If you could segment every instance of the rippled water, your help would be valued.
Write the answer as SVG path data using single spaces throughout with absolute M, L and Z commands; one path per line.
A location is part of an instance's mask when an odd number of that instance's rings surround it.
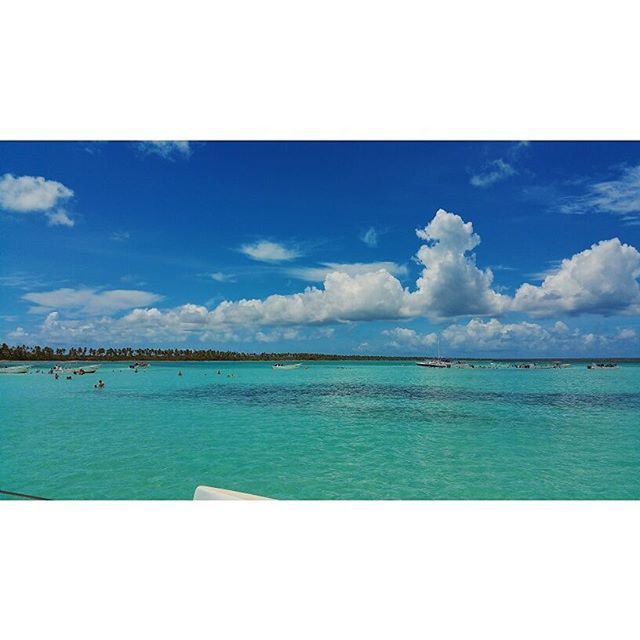
M 616 370 L 590 371 L 582 364 L 559 370 L 468 369 L 430 370 L 407 363 L 313 363 L 294 371 L 274 371 L 266 363 L 161 363 L 135 374 L 123 364 L 103 365 L 98 375 L 57 380 L 46 374 L 0 375 L 0 489 L 66 499 L 189 499 L 199 483 L 281 498 L 434 499 L 479 498 L 640 498 L 640 365 L 623 365 Z M 92 388 L 98 377 L 107 382 L 104 391 Z

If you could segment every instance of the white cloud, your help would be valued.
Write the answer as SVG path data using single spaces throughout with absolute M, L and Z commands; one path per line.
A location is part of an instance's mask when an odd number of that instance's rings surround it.
M 372 248 L 377 246 L 378 242 L 378 233 L 374 227 L 369 227 L 366 231 L 361 234 L 360 238 L 364 244 Z
M 214 272 L 209 274 L 209 277 L 213 280 L 217 282 L 234 282 L 236 277 L 232 274 L 228 274 L 221 272 Z
M 137 148 L 144 153 L 158 156 L 164 159 L 173 160 L 177 158 L 189 158 L 193 152 L 189 141 L 145 141 L 137 143 Z
M 517 173 L 515 169 L 501 158 L 498 158 L 487 165 L 486 169 L 482 172 L 472 175 L 470 182 L 473 186 L 481 188 L 486 188 Z
M 71 218 L 69 216 L 66 211 L 60 209 L 54 212 L 48 212 L 45 214 L 48 220 L 48 226 L 57 226 L 72 227 L 75 225 L 75 221 Z
M 391 329 L 383 330 L 382 334 L 390 338 L 389 346 L 403 348 L 414 348 L 431 346 L 437 343 L 438 337 L 436 333 L 420 334 L 413 329 L 402 327 L 398 327 Z
M 465 223 L 460 216 L 440 209 L 429 224 L 423 229 L 415 230 L 418 237 L 428 241 L 418 251 L 416 258 L 424 267 L 421 277 L 417 281 L 417 289 L 411 296 L 411 305 L 414 310 L 414 315 L 427 315 L 438 318 L 464 315 L 487 314 L 498 314 L 507 310 L 510 302 L 509 297 L 492 290 L 493 275 L 490 269 L 482 270 L 476 266 L 475 255 L 469 254 L 480 242 L 480 237 L 475 233 L 470 222 Z
M 543 350 L 550 345 L 552 337 L 550 332 L 539 324 L 526 322 L 512 323 L 503 323 L 494 318 L 486 321 L 474 318 L 465 325 L 452 325 L 443 330 L 441 335 L 450 346 L 457 349 L 474 351 L 511 349 L 523 347 L 530 351 Z
M 8 338 L 16 341 L 30 338 L 29 337 L 29 333 L 25 331 L 23 327 L 19 326 L 13 331 L 9 332 Z
M 0 177 L 0 208 L 13 213 L 44 213 L 49 226 L 61 226 L 69 228 L 74 226 L 75 222 L 70 216 L 67 211 L 59 206 L 61 202 L 69 199 L 75 195 L 73 191 L 61 183 L 41 177 L 27 176 L 16 177 L 8 173 Z
M 248 243 L 241 246 L 239 251 L 252 259 L 257 261 L 274 263 L 291 261 L 303 255 L 297 247 L 287 247 L 283 244 L 267 240 L 260 240 L 253 243 Z
M 69 199 L 74 195 L 73 191 L 61 183 L 41 177 L 27 176 L 16 177 L 8 173 L 0 177 L 0 208 L 17 213 L 42 212 L 50 210 L 57 206 L 61 201 Z
M 360 263 L 341 263 L 325 262 L 316 267 L 295 267 L 286 269 L 286 273 L 292 277 L 302 280 L 312 282 L 323 282 L 329 273 L 336 272 L 346 273 L 351 276 L 374 272 L 382 269 L 397 277 L 407 276 L 408 271 L 407 267 L 390 261 L 380 261 L 382 262 Z
M 117 242 L 125 242 L 129 240 L 130 238 L 130 233 L 127 231 L 114 231 L 111 235 L 111 239 Z
M 70 288 L 63 288 L 55 290 L 42 292 L 29 293 L 22 296 L 23 299 L 36 305 L 32 310 L 37 313 L 44 313 L 53 309 L 64 309 L 87 315 L 107 314 L 152 304 L 161 300 L 162 296 L 149 292 L 138 290 L 109 290 L 99 291 L 95 289 L 85 288 L 76 289 Z
M 593 212 L 626 215 L 640 213 L 640 165 L 633 167 L 628 167 L 623 170 L 617 179 L 598 182 L 588 186 L 585 193 L 574 198 L 568 198 L 560 207 L 561 212 L 572 214 L 581 214 Z M 634 222 L 635 218 L 631 216 L 630 222 Z
M 555 333 L 561 334 L 565 333 L 569 331 L 569 328 L 566 323 L 565 323 L 561 321 L 556 321 L 553 326 L 551 330 Z
M 268 325 L 323 324 L 333 322 L 404 317 L 403 307 L 406 299 L 406 292 L 398 280 L 383 269 L 373 272 L 351 275 L 340 272 L 331 272 L 326 276 L 323 290 L 312 286 L 299 293 L 288 295 L 272 295 L 262 300 L 255 299 L 223 302 L 211 312 L 213 322 L 225 325 L 249 324 Z
M 590 333 L 583 333 L 578 329 L 570 330 L 565 323 L 558 321 L 550 327 L 528 322 L 504 323 L 494 318 L 489 320 L 473 319 L 464 325 L 455 324 L 448 327 L 441 334 L 451 350 L 455 350 L 460 355 L 477 352 L 496 352 L 505 351 L 522 353 L 556 355 L 563 353 L 575 354 L 592 353 L 595 348 L 621 348 L 621 342 L 637 339 L 636 332 L 632 329 L 623 329 L 613 335 Z
M 557 271 L 545 277 L 540 286 L 524 284 L 517 290 L 514 301 L 513 309 L 526 312 L 534 316 L 547 316 L 559 313 L 575 314 L 582 313 L 596 313 L 606 315 L 616 313 L 640 313 L 640 287 L 637 280 L 640 275 L 640 253 L 632 246 L 623 243 L 617 238 L 596 243 L 590 248 L 562 261 Z

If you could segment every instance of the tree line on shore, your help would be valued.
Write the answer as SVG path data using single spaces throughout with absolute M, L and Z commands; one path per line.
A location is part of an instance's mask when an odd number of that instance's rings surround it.
M 72 347 L 68 349 L 26 345 L 12 346 L 3 343 L 0 347 L 0 360 L 63 361 L 83 360 L 88 361 L 127 361 L 132 360 L 155 361 L 205 361 L 209 360 L 228 361 L 241 361 L 306 360 L 385 360 L 414 359 L 409 357 L 329 354 L 305 353 L 258 353 L 212 350 L 213 349 L 137 348 L 126 347 L 120 348 L 104 348 Z

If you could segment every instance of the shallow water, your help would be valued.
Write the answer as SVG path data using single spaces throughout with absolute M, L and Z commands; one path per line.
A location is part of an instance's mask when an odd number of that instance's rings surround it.
M 316 499 L 413 499 L 508 498 L 537 499 L 640 498 L 640 365 L 625 364 L 614 370 L 590 371 L 582 363 L 558 370 L 470 369 L 425 369 L 408 362 L 312 362 L 297 370 L 273 371 L 268 363 L 158 363 L 136 374 L 123 363 L 103 364 L 98 374 L 55 380 L 52 376 L 33 372 L 27 375 L 0 375 L 0 489 L 64 499 L 190 499 L 197 484 L 206 484 L 279 498 Z M 92 388 L 100 377 L 107 383 L 103 391 Z

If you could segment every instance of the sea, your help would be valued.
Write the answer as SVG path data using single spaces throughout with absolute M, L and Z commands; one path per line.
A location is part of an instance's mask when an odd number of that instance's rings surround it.
M 312 361 L 292 370 L 274 370 L 268 362 L 159 362 L 137 372 L 124 363 L 103 363 L 96 374 L 57 379 L 46 373 L 50 365 L 35 362 L 27 375 L 0 375 L 0 489 L 55 499 L 74 500 L 190 500 L 197 485 L 208 485 L 280 499 L 323 500 L 600 499 L 640 499 L 640 364 L 622 364 L 616 369 L 590 370 L 582 361 L 562 369 L 517 369 L 512 367 L 461 369 L 427 369 L 406 361 L 363 362 L 343 361 Z M 100 378 L 105 388 L 94 388 Z

